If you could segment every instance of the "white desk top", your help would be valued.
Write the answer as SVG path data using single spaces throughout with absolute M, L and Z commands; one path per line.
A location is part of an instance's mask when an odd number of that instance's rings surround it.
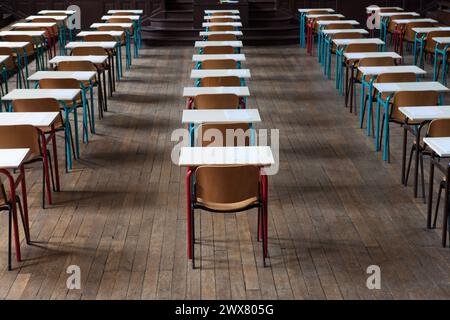
M 131 28 L 133 27 L 133 23 L 129 22 L 131 23 L 95 23 L 91 24 L 90 28 L 96 29 L 101 27 L 108 26 L 121 27 L 127 29 Z
M 121 37 L 124 35 L 125 31 L 83 31 L 77 34 L 78 37 L 85 37 L 91 35 L 110 35 L 113 37 Z
M 206 15 L 208 16 L 204 16 L 204 20 L 219 19 L 227 19 L 240 20 L 240 16 L 238 15 L 231 15 L 215 16 L 210 16 Z
M 225 10 L 204 10 L 205 14 L 221 13 L 225 12 L 229 12 L 233 14 L 239 14 L 239 10 L 231 9 L 227 10 L 223 9 Z
M 431 91 L 446 92 L 450 90 L 438 82 L 405 82 L 403 83 L 374 83 L 374 87 L 381 93 L 393 93 L 401 91 Z
M 105 20 L 116 19 L 120 18 L 121 19 L 128 19 L 136 21 L 140 19 L 140 16 L 138 15 L 122 15 L 118 16 L 114 15 L 105 15 L 101 17 L 101 20 Z
M 129 9 L 127 10 L 110 10 L 109 9 L 108 14 L 123 13 L 129 13 L 135 15 L 139 15 L 143 14 L 143 10 L 135 9 Z
M 219 35 L 229 35 L 242 36 L 243 34 L 243 32 L 241 31 L 200 31 L 199 35 L 202 36 Z
M 183 110 L 182 121 L 183 124 L 194 123 L 192 124 L 213 123 L 217 124 L 238 123 L 250 123 L 261 122 L 260 115 L 258 109 L 212 109 L 210 110 Z
M 72 15 L 76 13 L 76 11 L 74 10 L 42 10 L 38 12 L 39 15 L 43 15 L 55 13 L 61 13 L 67 15 Z
M 185 147 L 181 148 L 179 162 L 178 166 L 194 166 L 192 167 L 208 165 L 214 166 L 235 165 L 244 165 L 267 166 L 274 164 L 274 158 L 270 147 L 266 146 L 253 146 L 249 147 Z
M 7 55 L 0 55 L 0 64 L 4 63 L 8 58 L 9 60 L 9 56 Z
M 21 149 L 0 149 L 0 168 L 3 169 L 12 169 L 17 168 L 20 166 L 27 156 L 30 150 L 29 148 L 25 148 Z
M 44 36 L 46 32 L 44 31 L 39 30 L 33 31 L 24 31 L 16 30 L 13 30 L 9 31 L 0 31 L 0 37 L 12 35 L 25 35 L 33 37 L 39 37 Z
M 57 64 L 61 62 L 68 61 L 87 61 L 91 62 L 95 64 L 100 64 L 105 63 L 108 57 L 108 56 L 104 55 L 106 56 L 57 56 L 53 58 L 48 62 L 52 64 Z
M 301 8 L 303 9 L 298 9 L 298 12 L 303 13 L 307 13 L 313 11 L 320 11 L 318 10 L 325 12 L 331 13 L 335 11 L 334 9 L 330 8 Z
M 394 52 L 364 52 L 356 53 L 358 52 L 353 53 L 349 53 L 345 52 L 344 57 L 349 60 L 360 60 L 366 58 L 374 58 L 387 57 L 391 57 L 395 59 L 400 59 L 401 57 L 398 53 Z
M 412 107 L 400 107 L 399 110 L 401 112 L 409 119 L 413 121 L 427 121 L 437 119 L 450 119 L 450 106 L 416 106 Z
M 438 43 L 441 44 L 449 44 L 450 42 L 450 37 L 434 37 L 433 40 Z
M 401 15 L 406 15 L 419 16 L 421 15 L 415 12 L 382 12 L 378 14 L 380 15 L 378 16 L 383 17 L 389 17 Z
M 0 115 L 0 126 L 11 125 L 29 125 L 37 127 L 48 127 L 52 125 L 56 120 L 59 115 L 59 112 L 2 112 Z
M 69 78 L 78 80 L 79 81 L 89 81 L 96 77 L 96 71 L 38 71 L 29 77 L 28 80 L 33 81 L 39 81 L 42 79 L 65 79 Z
M 427 34 L 434 31 L 450 31 L 450 27 L 419 27 L 417 28 L 412 28 L 412 32 L 413 31 L 419 34 Z
M 58 24 L 55 22 L 29 22 L 25 23 L 21 22 L 23 23 L 16 23 L 11 26 L 14 28 L 18 27 L 41 28 L 51 28 L 56 26 Z
M 196 62 L 200 62 L 208 60 L 227 60 L 244 61 L 246 60 L 245 55 L 246 54 L 199 54 L 201 55 L 195 54 L 197 55 L 193 55 L 192 61 Z
M 204 22 L 203 24 L 202 22 L 202 27 L 223 26 L 241 27 L 242 27 L 242 22 Z
M 353 33 L 368 34 L 368 31 L 364 29 L 335 29 L 331 30 L 322 30 L 322 33 L 328 35 L 338 34 L 343 33 Z
M 81 47 L 100 47 L 106 49 L 113 49 L 117 46 L 117 42 L 113 41 L 88 41 L 84 42 L 70 42 L 64 47 L 67 49 L 71 49 Z
M 404 11 L 404 9 L 399 7 L 385 7 L 373 6 L 369 6 L 365 8 L 367 13 L 371 13 L 374 10 L 386 9 L 391 10 Z
M 198 95 L 207 94 L 234 94 L 241 97 L 247 96 L 251 96 L 250 95 L 248 87 L 245 87 L 242 86 L 238 87 L 185 87 L 183 91 L 183 97 L 194 97 Z
M 26 47 L 29 43 L 30 42 L 14 42 L 0 41 L 0 47 L 5 48 L 9 48 L 13 49 L 18 48 L 22 48 Z
M 242 78 L 249 78 L 251 77 L 250 70 L 248 69 L 197 69 L 191 71 L 191 78 L 195 79 L 199 79 L 207 77 L 225 77 L 232 76 Z
M 62 22 L 68 19 L 67 15 L 57 16 L 47 16 L 39 15 L 33 15 L 25 18 L 28 21 L 32 21 L 38 19 L 52 19 L 59 22 Z
M 450 157 L 450 137 L 440 137 L 438 138 L 424 138 L 423 141 L 437 154 L 441 157 Z
M 420 18 L 416 19 L 397 19 L 393 20 L 394 23 L 399 24 L 405 24 L 419 22 L 424 22 L 437 23 L 438 21 L 434 19 L 426 18 Z
M 316 23 L 321 26 L 325 25 L 336 24 L 346 24 L 357 25 L 361 24 L 358 21 L 354 20 L 320 20 L 316 22 Z
M 320 14 L 306 14 L 306 18 L 310 19 L 314 19 L 322 17 L 328 17 L 341 18 L 345 18 L 345 16 L 341 14 L 329 13 L 324 13 Z
M 75 99 L 81 91 L 80 89 L 14 89 L 14 90 L 5 95 L 2 99 L 6 101 L 11 101 L 19 99 L 32 99 L 47 98 L 51 98 L 62 101 L 67 101 Z
M 411 66 L 402 65 L 398 66 L 393 66 L 371 67 L 358 67 L 358 70 L 364 75 L 374 76 L 386 73 L 413 73 L 419 75 L 426 74 L 426 71 L 416 66 Z
M 243 47 L 242 41 L 196 41 L 195 44 L 195 48 L 202 48 L 210 46 L 229 46 L 237 48 L 239 48 Z
M 334 39 L 333 42 L 336 46 L 344 46 L 352 44 L 374 44 L 381 45 L 385 43 L 380 39 L 378 38 L 365 38 L 363 39 Z

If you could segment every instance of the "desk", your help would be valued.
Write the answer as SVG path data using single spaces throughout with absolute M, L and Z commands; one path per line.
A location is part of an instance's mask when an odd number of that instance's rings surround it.
M 183 110 L 182 121 L 183 124 L 195 124 L 212 123 L 217 124 L 240 123 L 250 123 L 261 122 L 261 118 L 258 109 L 213 109 L 209 110 Z
M 448 50 L 450 47 L 450 37 L 434 37 L 433 39 L 436 43 L 435 51 L 434 68 L 434 78 L 433 76 L 434 81 L 438 81 L 438 63 L 439 57 L 441 54 L 442 58 L 442 76 L 441 83 L 445 85 L 447 84 L 447 74 L 448 64 L 447 59 Z M 441 50 L 440 46 L 444 46 Z
M 213 19 L 225 19 L 240 20 L 240 16 L 238 15 L 230 15 L 214 16 L 210 16 L 206 15 L 208 16 L 204 16 L 204 20 L 209 21 Z
M 200 70 L 196 69 L 191 71 L 191 78 L 196 80 L 196 86 L 200 86 L 201 83 L 201 79 L 208 77 L 236 77 L 240 78 L 241 86 L 245 86 L 246 84 L 245 80 L 251 77 L 249 69 L 200 69 Z
M 449 91 L 449 89 L 438 82 L 407 82 L 403 83 L 374 83 L 373 86 L 378 92 L 377 106 L 376 117 L 376 151 L 378 151 L 380 118 L 380 109 L 383 105 L 384 111 L 388 110 L 390 101 L 396 92 L 405 91 L 435 91 L 443 93 Z M 385 117 L 384 128 L 384 141 L 383 160 L 387 161 L 388 159 L 387 145 L 388 141 L 388 135 L 389 117 Z M 384 92 L 390 94 L 386 101 L 382 101 L 381 96 Z
M 433 201 L 433 196 L 434 174 L 435 168 L 438 168 L 445 176 L 447 182 L 445 186 L 443 218 L 442 239 L 442 246 L 445 247 L 447 242 L 448 232 L 450 230 L 449 209 L 449 192 L 450 166 L 447 161 L 443 164 L 439 161 L 443 158 L 450 158 L 450 137 L 443 137 L 441 138 L 424 138 L 424 143 L 433 151 L 430 166 L 429 189 L 427 208 L 427 227 L 431 228 L 432 207 Z
M 26 52 L 26 48 L 31 42 L 18 42 L 0 41 L 0 48 L 8 48 L 12 49 L 17 56 L 18 64 L 18 71 L 17 75 L 18 79 L 18 88 L 27 87 L 29 86 L 26 80 L 28 76 L 29 70 L 28 65 L 29 61 Z M 22 73 L 25 69 L 25 75 Z
M 129 13 L 133 15 L 141 15 L 143 14 L 143 10 L 135 9 L 130 9 L 128 10 L 110 10 L 106 13 L 113 15 L 117 13 Z M 120 17 L 119 15 L 118 17 Z
M 193 55 L 192 62 L 196 62 L 195 67 L 195 69 L 199 69 L 201 68 L 201 64 L 203 61 L 212 60 L 232 60 L 236 61 L 238 69 L 239 68 L 241 68 L 241 62 L 246 60 L 245 55 L 243 54 L 196 54 L 198 55 Z
M 202 22 L 202 27 L 208 28 L 214 26 L 231 26 L 237 28 L 242 27 L 242 23 L 240 22 L 204 22 L 203 24 Z M 207 29 L 206 31 L 208 31 Z
M 243 32 L 241 31 L 200 31 L 199 34 L 200 36 L 207 37 L 211 35 L 228 35 L 243 36 Z
M 42 10 L 38 12 L 39 15 L 56 14 L 54 15 L 60 14 L 64 14 L 69 16 L 74 14 L 77 12 L 74 10 Z
M 128 19 L 133 22 L 133 26 L 135 30 L 134 42 L 135 48 L 135 56 L 136 58 L 138 54 L 137 50 L 141 47 L 142 30 L 141 32 L 141 19 L 140 15 L 119 15 L 121 16 L 113 15 L 105 15 L 101 17 L 101 20 L 110 21 L 108 20 L 115 19 Z
M 239 14 L 239 10 L 230 9 L 228 10 L 204 10 L 204 13 L 208 15 L 210 15 L 216 13 L 222 13 L 226 12 L 229 13 L 227 12 L 234 14 Z
M 430 32 L 437 31 L 450 31 L 450 27 L 419 27 L 415 28 L 412 28 L 412 31 L 415 32 L 415 37 L 413 53 L 414 64 L 417 64 L 417 48 L 419 45 L 419 57 L 420 65 L 423 69 L 424 65 L 423 56 L 423 48 L 424 42 L 427 36 Z
M 126 42 L 128 45 L 128 47 L 126 51 L 127 55 L 127 67 L 129 68 L 131 65 L 131 31 L 133 27 L 133 23 L 129 22 L 131 23 L 93 23 L 90 27 L 93 29 L 97 29 L 103 27 L 118 27 L 122 28 L 125 32 L 126 36 Z M 134 55 L 136 59 L 138 56 L 138 46 L 141 46 L 138 42 L 140 38 L 135 37 L 133 38 L 134 42 Z M 121 16 L 116 16 L 119 17 Z M 120 45 L 119 48 L 120 50 Z
M 381 23 L 380 28 L 381 28 L 380 32 L 380 36 L 383 41 L 386 41 L 388 25 L 392 16 L 413 16 L 420 17 L 420 14 L 419 14 L 415 12 L 380 12 L 379 14 L 381 21 L 380 20 Z
M 3 100 L 10 102 L 10 110 L 12 109 L 11 104 L 12 100 L 25 99 L 35 99 L 50 98 L 58 100 L 64 109 L 66 124 L 70 121 L 69 115 L 72 111 L 74 115 L 75 146 L 76 148 L 74 157 L 75 159 L 79 158 L 79 150 L 78 127 L 78 116 L 76 110 L 76 98 L 81 93 L 81 89 L 15 89 L 3 97 Z M 66 126 L 65 134 L 66 136 L 66 143 L 67 165 L 70 170 L 72 167 L 70 140 L 70 130 L 69 126 Z M 67 106 L 67 101 L 72 101 L 72 107 Z M 84 122 L 85 129 L 87 126 Z
M 230 46 L 236 48 L 242 48 L 243 46 L 242 41 L 196 41 L 195 44 L 195 48 L 202 48 L 210 46 Z
M 31 149 L 0 149 L 0 173 L 7 177 L 9 188 L 9 200 L 11 207 L 14 235 L 14 239 L 16 255 L 16 259 L 19 263 L 22 260 L 21 255 L 20 241 L 18 224 L 17 213 L 16 189 L 21 185 L 22 195 L 22 201 L 24 212 L 24 225 L 26 240 L 29 245 L 30 241 L 29 224 L 26 184 L 25 179 L 25 171 L 23 163 Z M 10 173 L 10 170 L 15 170 L 18 169 L 20 173 L 16 178 Z M 11 270 L 11 258 L 9 254 L 8 259 L 8 270 Z
M 57 56 L 53 58 L 48 62 L 51 64 L 57 64 L 61 62 L 70 61 L 86 61 L 90 62 L 94 64 L 104 64 L 108 58 L 107 54 L 104 56 Z

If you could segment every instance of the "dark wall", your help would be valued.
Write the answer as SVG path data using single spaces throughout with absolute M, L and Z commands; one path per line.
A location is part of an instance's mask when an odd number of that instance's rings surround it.
M 78 5 L 81 9 L 82 28 L 87 28 L 91 23 L 99 21 L 100 17 L 110 9 L 143 9 L 145 16 L 149 16 L 155 12 L 164 9 L 165 0 L 73 0 L 69 1 L 63 0 L 0 0 L 0 4 L 2 3 L 6 4 L 16 12 L 19 16 L 34 14 L 43 9 L 65 9 L 70 5 Z

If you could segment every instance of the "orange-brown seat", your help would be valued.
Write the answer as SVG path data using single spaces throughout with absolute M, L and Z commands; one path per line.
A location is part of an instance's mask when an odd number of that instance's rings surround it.
M 80 89 L 80 82 L 75 79 L 68 78 L 64 79 L 41 79 L 39 82 L 39 88 L 44 89 Z M 77 107 L 82 107 L 82 97 L 81 93 L 79 93 L 75 100 Z M 72 106 L 73 102 L 71 101 L 66 101 L 64 102 L 68 105 L 66 106 Z
M 210 20 L 209 18 L 210 22 L 233 22 L 234 20 L 230 18 L 210 18 Z
M 235 15 L 231 12 L 216 12 L 212 13 L 212 16 L 224 16 Z
M 227 124 L 203 124 L 198 127 L 197 132 L 198 132 L 197 136 L 200 141 L 197 141 L 196 146 L 209 147 L 234 146 L 250 146 L 251 133 L 251 129 L 248 123 L 229 123 Z
M 202 87 L 237 87 L 241 86 L 241 82 L 239 78 L 237 77 L 231 76 L 227 76 L 225 77 L 208 77 L 202 78 L 200 83 Z
M 232 26 L 212 26 L 207 29 L 210 31 L 234 31 L 234 27 Z
M 214 34 L 208 36 L 208 41 L 236 41 L 237 39 L 237 37 L 235 35 L 231 34 Z
M 224 59 L 222 60 L 216 59 L 212 60 L 206 60 L 202 62 L 202 69 L 236 69 L 237 65 L 235 61 L 230 59 Z
M 194 108 L 197 109 L 237 109 L 239 106 L 239 96 L 232 94 L 222 94 L 218 95 L 214 94 L 205 94 L 201 95 L 197 95 L 194 99 Z
M 229 46 L 208 46 L 203 48 L 203 53 L 206 54 L 233 54 L 234 52 L 234 51 L 233 47 Z
M 414 43 L 416 34 L 416 32 L 412 30 L 415 28 L 433 27 L 433 23 L 427 22 L 412 22 L 407 24 L 406 24 L 404 33 L 403 38 L 404 41 L 410 43 Z
M 390 17 L 390 18 L 387 31 L 390 33 L 394 33 L 396 31 L 397 25 L 394 21 L 397 20 L 402 19 L 400 20 L 407 19 L 417 19 L 417 17 L 413 15 L 394 15 Z

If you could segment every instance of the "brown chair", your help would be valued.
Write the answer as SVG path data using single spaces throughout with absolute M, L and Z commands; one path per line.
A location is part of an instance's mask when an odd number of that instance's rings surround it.
M 200 83 L 202 87 L 237 87 L 241 86 L 241 82 L 239 78 L 237 77 L 231 76 L 227 76 L 225 77 L 208 77 L 202 78 Z
M 213 15 L 211 16 L 224 16 L 235 15 L 231 12 L 216 12 L 211 14 Z
M 91 71 L 95 72 L 99 75 L 97 68 L 94 64 L 89 61 L 63 61 L 58 64 L 56 69 L 59 71 Z M 98 106 L 99 118 L 103 117 L 103 110 L 102 106 L 104 106 L 102 85 L 100 80 L 99 82 L 97 79 L 98 76 L 93 79 L 93 80 L 90 84 L 87 80 L 83 84 L 85 88 L 92 86 L 97 87 L 98 95 Z M 94 94 L 91 91 L 90 94 Z
M 80 82 L 75 79 L 68 78 L 66 79 L 41 79 L 39 82 L 39 87 L 42 89 L 80 89 Z M 75 102 L 75 107 L 78 109 L 83 107 L 83 97 L 81 93 L 72 101 L 65 101 L 65 104 L 71 108 Z M 85 101 L 86 103 L 86 107 L 89 124 L 92 129 L 92 122 L 90 109 L 89 105 L 89 101 Z M 88 130 L 87 126 L 83 121 L 83 132 Z
M 234 27 L 232 26 L 212 26 L 207 29 L 210 31 L 234 31 Z
M 432 121 L 429 125 L 428 130 L 426 136 L 430 138 L 445 137 L 450 137 L 450 119 L 437 119 Z M 439 188 L 432 228 L 436 228 L 436 224 L 438 215 L 442 191 L 446 189 L 448 183 L 446 177 L 444 176 L 439 184 Z M 448 212 L 443 211 L 443 215 L 442 238 L 442 243 L 445 248 L 447 243 L 448 221 L 449 217 Z M 428 149 L 426 145 L 422 145 L 420 148 L 421 152 L 421 156 L 428 154 L 431 155 L 432 152 Z
M 414 43 L 415 41 L 416 32 L 415 32 L 411 29 L 417 28 L 432 27 L 433 25 L 433 23 L 427 22 L 412 22 L 407 24 L 406 23 L 405 30 L 403 36 L 403 41 L 404 41 L 408 43 Z
M 212 22 L 216 23 L 216 22 L 220 23 L 225 22 L 233 22 L 234 20 L 230 18 L 210 18 L 209 21 Z
M 32 60 L 36 57 L 36 53 L 37 47 L 34 43 L 34 39 L 30 36 L 24 35 L 6 35 L 8 36 L 3 36 L 4 41 L 19 42 L 28 42 L 28 46 L 27 44 L 24 49 L 17 50 L 13 52 L 14 56 L 18 59 L 17 54 L 18 53 L 23 56 L 25 55 L 27 59 L 28 64 L 30 64 Z M 36 59 L 36 60 L 36 66 L 38 62 Z
M 13 148 L 29 148 L 30 151 L 24 162 L 25 165 L 31 164 L 37 162 L 42 162 L 43 177 L 42 180 L 42 208 L 45 208 L 45 194 L 48 193 L 50 199 L 51 188 L 50 183 L 51 180 L 54 191 L 55 189 L 52 166 L 51 155 L 48 150 L 42 150 L 40 139 L 40 134 L 37 128 L 30 125 L 10 125 L 6 126 L 0 126 L 0 148 L 6 149 Z M 44 158 L 44 152 L 46 153 Z
M 202 69 L 236 69 L 237 65 L 235 61 L 233 60 L 227 59 L 223 59 L 225 60 L 206 60 L 202 62 Z
M 392 34 L 395 32 L 397 28 L 397 24 L 393 22 L 395 21 L 393 20 L 406 19 L 417 19 L 417 17 L 413 15 L 394 15 L 390 17 L 390 18 L 387 31 Z
M 125 30 L 125 28 L 118 26 L 110 26 L 104 25 L 106 26 L 101 26 L 96 30 L 101 31 L 106 31 L 104 32 L 112 31 L 125 31 Z M 126 37 L 125 32 L 124 33 L 120 38 L 121 46 L 126 46 Z
M 197 136 L 199 140 L 196 144 L 196 146 L 207 147 L 236 146 L 250 146 L 251 134 L 251 129 L 249 124 L 245 123 L 235 123 L 231 124 L 203 124 L 198 127 L 197 132 L 198 132 Z
M 435 53 L 436 46 L 437 42 L 433 40 L 433 38 L 438 37 L 450 37 L 450 31 L 433 31 L 429 33 L 428 34 L 425 40 L 424 50 L 425 60 L 429 54 L 432 57 L 434 57 Z M 444 49 L 445 45 L 440 45 L 440 49 Z
M 329 24 L 326 26 L 325 27 L 326 30 L 342 30 L 353 29 L 353 25 L 351 24 L 339 24 L 335 23 L 337 24 Z
M 59 112 L 60 114 L 54 125 L 55 131 L 64 132 L 65 146 L 67 145 L 70 138 L 70 144 L 72 147 L 72 151 L 75 155 L 75 150 L 73 137 L 72 130 L 70 122 L 65 123 L 61 111 L 60 105 L 56 99 L 46 98 L 41 98 L 39 99 L 20 99 L 12 101 L 13 111 L 16 112 Z M 40 128 L 44 134 L 51 134 L 51 128 Z M 68 159 L 67 148 L 63 148 L 65 149 L 65 168 L 67 168 L 67 161 Z M 66 124 L 68 127 L 69 136 L 66 135 Z
M 208 46 L 203 48 L 203 53 L 206 54 L 233 54 L 234 52 L 234 51 L 233 47 L 229 46 Z
M 222 94 L 218 95 L 214 94 L 205 94 L 203 95 L 197 95 L 194 99 L 194 108 L 197 109 L 239 109 L 240 100 L 238 96 L 233 94 Z
M 8 211 L 8 262 L 7 267 L 8 265 L 8 271 L 12 270 L 11 265 L 12 265 L 11 260 L 12 244 L 11 246 L 12 240 L 12 229 L 13 221 L 16 221 L 16 219 L 13 220 L 13 206 L 10 199 L 8 199 L 3 183 L 0 182 L 0 211 Z M 25 225 L 25 219 L 23 213 L 20 197 L 16 195 L 15 201 L 19 210 L 21 219 L 25 234 L 27 234 L 27 229 Z
M 214 34 L 208 36 L 208 41 L 236 41 L 237 39 L 237 37 L 235 35 L 231 34 Z
M 407 122 L 405 115 L 399 111 L 399 107 L 418 106 L 434 106 L 438 105 L 439 99 L 439 93 L 435 91 L 427 91 L 415 92 L 406 91 L 404 92 L 398 92 L 393 96 L 391 106 L 388 114 L 389 120 L 388 118 L 389 123 L 394 123 L 402 126 L 406 124 L 411 125 L 418 125 L 421 123 L 414 123 L 410 121 Z M 389 126 L 387 129 L 387 142 L 388 158 L 390 157 L 390 143 Z M 384 121 L 386 114 L 386 112 L 383 116 L 381 128 L 380 141 L 380 146 L 383 137 Z M 423 169 L 423 160 L 420 165 L 421 165 L 422 179 L 422 190 L 425 198 L 424 184 Z M 411 78 L 407 80 L 412 80 L 412 76 Z M 404 79 L 403 82 L 407 82 Z M 407 81 L 410 82 L 415 82 L 413 81 Z
M 25 77 L 23 73 L 23 70 L 19 70 L 16 58 L 12 49 L 10 48 L 0 48 L 0 55 L 9 56 L 9 58 L 3 62 L 1 66 L 0 75 L 0 80 L 2 85 L 0 86 L 2 93 L 1 91 L 2 96 L 6 94 L 9 90 L 8 89 L 8 79 L 16 74 L 17 74 L 16 87 L 20 86 L 19 85 L 19 77 L 22 77 L 23 81 L 25 81 Z M 3 109 L 0 103 L 0 111 Z M 3 84 L 5 84 L 5 89 L 3 88 Z
M 103 64 L 95 64 L 99 75 L 99 82 L 103 80 L 102 86 L 103 90 L 104 104 L 104 110 L 107 111 L 107 100 L 106 70 L 108 74 L 109 91 L 111 97 L 115 88 L 115 77 L 112 66 L 112 60 L 110 56 L 106 50 L 100 47 L 79 47 L 72 50 L 72 56 L 87 56 L 91 55 L 98 56 L 108 56 L 108 60 Z

